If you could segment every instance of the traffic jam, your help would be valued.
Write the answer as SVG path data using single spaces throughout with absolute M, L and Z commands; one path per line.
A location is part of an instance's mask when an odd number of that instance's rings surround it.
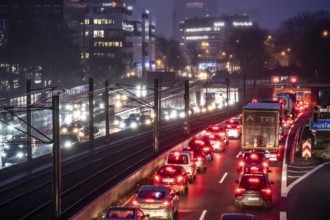
M 150 178 L 149 183 L 142 185 L 136 193 L 121 206 L 110 206 L 103 215 L 107 220 L 124 218 L 134 216 L 138 219 L 228 219 L 281 219 L 273 213 L 274 196 L 278 201 L 278 196 L 274 195 L 280 190 L 280 162 L 283 158 L 283 142 L 286 138 L 289 130 L 293 125 L 299 115 L 308 108 L 300 108 L 300 101 L 292 107 L 297 110 L 294 114 L 284 114 L 285 103 L 282 101 L 262 102 L 254 100 L 243 107 L 242 114 L 228 119 L 217 124 L 211 125 L 203 131 L 190 139 L 188 145 L 179 150 L 171 150 L 167 154 L 163 165 L 158 168 Z M 209 207 L 197 208 L 202 201 L 212 207 L 218 204 L 226 204 L 227 210 L 208 210 Z M 209 183 L 218 177 L 221 168 L 226 166 L 230 167 L 230 172 L 224 172 L 217 184 L 223 184 L 218 186 Z M 226 183 L 229 187 L 222 187 L 230 176 L 236 181 Z M 205 191 L 210 191 L 210 196 L 204 196 Z

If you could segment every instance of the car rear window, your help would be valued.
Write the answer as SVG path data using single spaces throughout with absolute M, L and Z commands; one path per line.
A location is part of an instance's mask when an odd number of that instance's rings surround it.
M 188 156 L 183 154 L 170 154 L 168 157 L 167 163 L 170 164 L 187 164 L 189 163 Z
M 181 174 L 181 169 L 180 171 L 179 167 L 171 166 L 165 166 L 161 167 L 158 171 L 158 174 L 162 175 L 171 176 L 175 176 Z
M 156 191 L 140 191 L 138 195 L 139 198 L 147 199 L 145 198 L 152 199 L 163 199 L 165 197 L 165 193 L 164 192 Z
M 240 187 L 244 187 L 246 189 L 260 189 L 266 187 L 267 187 L 267 183 L 265 178 L 260 176 L 247 176 L 243 177 L 240 183 Z

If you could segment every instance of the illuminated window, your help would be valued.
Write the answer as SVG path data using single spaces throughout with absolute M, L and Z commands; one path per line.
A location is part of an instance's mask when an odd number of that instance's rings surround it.
M 206 35 L 202 36 L 188 36 L 187 35 L 186 40 L 197 40 L 208 39 L 208 36 Z
M 115 24 L 115 20 L 113 19 L 94 19 L 93 22 L 93 24 L 101 24 L 99 25 L 108 24 Z
M 89 24 L 89 19 L 85 19 L 85 24 Z
M 188 28 L 187 27 L 186 32 L 200 32 L 207 31 L 205 32 L 210 31 L 213 29 L 210 27 L 204 27 L 202 28 Z
M 94 30 L 93 33 L 93 37 L 96 38 L 104 38 L 104 30 Z
M 188 2 L 186 5 L 187 8 L 203 8 L 204 5 L 203 2 Z

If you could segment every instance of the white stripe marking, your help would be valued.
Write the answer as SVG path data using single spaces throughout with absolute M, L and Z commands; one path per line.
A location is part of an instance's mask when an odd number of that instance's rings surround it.
M 293 173 L 307 173 L 308 171 L 309 170 L 305 171 L 300 171 L 288 170 L 289 174 L 290 172 Z
M 225 179 L 228 174 L 227 172 L 226 172 L 221 179 L 219 183 L 222 184 L 223 183 Z
M 199 220 L 203 220 L 205 216 L 207 211 L 205 210 L 203 210 L 203 211 L 199 219 Z
M 317 166 L 304 166 L 300 167 L 298 166 L 288 165 L 288 167 L 293 168 L 301 169 L 308 168 L 306 169 L 310 168 L 314 168 Z
M 292 129 L 290 128 L 288 132 L 285 144 L 284 154 L 283 159 L 282 171 L 281 184 L 281 195 L 283 198 L 286 192 L 287 184 L 287 172 L 286 155 L 287 147 L 288 143 L 288 139 L 290 135 Z
M 280 220 L 286 220 L 287 219 L 286 212 L 280 212 Z

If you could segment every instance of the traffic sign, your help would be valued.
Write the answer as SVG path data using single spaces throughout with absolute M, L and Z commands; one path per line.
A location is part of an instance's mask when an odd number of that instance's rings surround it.
M 303 143 L 302 146 L 302 157 L 311 157 L 311 139 L 307 139 L 309 140 L 303 140 L 302 143 Z
M 310 124 L 309 129 L 311 130 L 315 130 L 330 131 L 330 120 L 328 119 L 318 119 L 318 121 L 316 121 L 310 120 Z

